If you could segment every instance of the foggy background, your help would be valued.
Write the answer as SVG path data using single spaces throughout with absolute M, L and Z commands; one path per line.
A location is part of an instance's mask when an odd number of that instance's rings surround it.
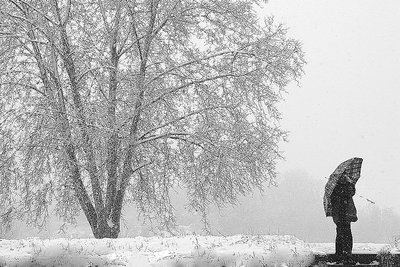
M 372 204 L 358 197 L 354 197 L 360 220 L 352 225 L 354 242 L 365 242 L 388 243 L 400 235 L 400 185 L 398 172 L 400 155 L 400 117 L 399 113 L 400 95 L 400 2 L 393 0 L 382 1 L 358 0 L 351 1 L 289 0 L 271 0 L 260 12 L 261 16 L 274 15 L 276 20 L 289 27 L 289 35 L 302 41 L 308 63 L 305 68 L 306 72 L 299 86 L 292 84 L 280 108 L 283 116 L 282 127 L 290 132 L 289 142 L 280 144 L 286 160 L 279 163 L 279 187 L 267 188 L 262 196 L 259 192 L 241 199 L 241 205 L 220 210 L 214 208 L 210 210 L 210 220 L 214 234 L 290 234 L 308 242 L 334 242 L 335 226 L 331 218 L 325 218 L 322 202 L 325 179 L 341 162 L 355 156 L 364 158 L 361 177 L 357 185 L 357 193 L 374 200 L 377 204 Z M 62 223 L 51 217 L 47 229 L 40 231 L 27 227 L 23 223 L 15 225 L 7 238 L 20 238 L 35 236 L 44 238 L 55 237 L 93 237 L 85 217 L 80 216 L 76 227 L 68 226 L 64 233 L 59 231 Z M 202 226 L 199 217 L 191 215 L 184 208 L 184 195 L 177 193 L 175 201 L 180 231 L 201 233 Z M 148 227 L 138 221 L 135 207 L 126 207 L 120 237 L 152 234 Z
M 305 75 L 299 87 L 293 84 L 288 89 L 288 94 L 284 96 L 285 101 L 281 103 L 280 110 L 283 114 L 282 127 L 290 132 L 289 142 L 280 144 L 287 160 L 280 163 L 278 170 L 283 173 L 289 170 L 298 169 L 306 171 L 311 178 L 319 180 L 328 176 L 340 162 L 353 157 L 360 157 L 364 159 L 360 179 L 357 184 L 358 192 L 376 201 L 378 206 L 392 208 L 400 213 L 400 177 L 399 173 L 400 145 L 399 139 L 400 131 L 400 2 L 393 0 L 382 1 L 364 0 L 340 1 L 296 0 L 271 0 L 260 12 L 260 16 L 274 15 L 276 20 L 285 24 L 289 29 L 288 34 L 302 41 L 306 56 Z
M 323 190 L 325 181 L 313 179 L 305 172 L 298 170 L 279 175 L 279 187 L 266 188 L 263 194 L 257 191 L 251 196 L 241 198 L 241 204 L 235 207 L 229 206 L 219 211 L 216 207 L 210 209 L 210 219 L 212 234 L 217 235 L 232 235 L 237 234 L 260 235 L 270 234 L 287 235 L 293 235 L 307 242 L 334 242 L 335 236 L 335 226 L 331 217 L 325 217 L 322 201 Z M 354 198 L 358 212 L 359 221 L 352 224 L 354 242 L 381 243 L 390 243 L 400 236 L 400 216 L 389 208 L 382 208 L 355 196 Z M 45 238 L 67 237 L 72 238 L 92 238 L 90 227 L 85 217 L 81 215 L 78 219 L 76 226 L 66 225 L 65 232 L 59 231 L 62 223 L 55 218 L 51 218 L 46 229 L 41 231 L 28 227 L 23 223 L 15 224 L 13 229 L 6 238 L 23 238 L 35 236 Z M 204 234 L 200 216 L 193 215 L 187 211 L 185 207 L 186 197 L 182 191 L 177 191 L 173 200 L 175 204 L 178 228 L 176 234 Z M 156 230 L 152 230 L 148 225 L 144 225 L 142 220 L 138 220 L 138 215 L 134 206 L 127 206 L 124 210 L 124 217 L 120 237 L 149 236 L 163 233 Z

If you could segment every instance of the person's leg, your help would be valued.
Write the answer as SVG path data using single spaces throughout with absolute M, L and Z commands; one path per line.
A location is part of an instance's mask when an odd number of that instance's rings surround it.
M 342 223 L 338 222 L 336 224 L 336 234 L 337 232 L 335 243 L 335 252 L 336 260 L 339 261 L 343 259 L 344 243 L 344 236 L 343 227 Z
M 344 245 L 343 249 L 346 261 L 351 261 L 351 257 L 353 244 L 353 240 L 352 235 L 350 222 L 343 224 L 343 231 Z
M 349 223 L 348 226 L 348 250 L 350 254 L 352 253 L 353 245 L 353 240 L 351 228 L 351 223 Z

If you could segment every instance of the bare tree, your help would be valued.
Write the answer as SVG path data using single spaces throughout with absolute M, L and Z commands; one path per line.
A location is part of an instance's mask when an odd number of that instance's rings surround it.
M 256 188 L 262 189 L 265 182 L 274 182 L 276 161 L 281 157 L 277 144 L 286 136 L 278 124 L 280 117 L 276 104 L 288 83 L 301 77 L 304 62 L 302 49 L 298 41 L 288 38 L 284 27 L 278 25 L 270 18 L 260 23 L 253 8 L 265 1 L 245 0 L 236 1 L 226 0 L 78 0 L 0 0 L 0 89 L 0 162 L 0 211 L 3 219 L 8 222 L 15 218 L 26 218 L 28 222 L 39 226 L 45 223 L 50 204 L 55 202 L 57 215 L 69 223 L 82 209 L 96 238 L 115 237 L 119 235 L 121 211 L 124 203 L 132 201 L 146 218 L 156 219 L 164 228 L 174 226 L 174 216 L 169 194 L 176 185 L 187 189 L 189 205 L 192 209 L 205 215 L 209 204 L 236 203 L 238 195 L 245 194 Z

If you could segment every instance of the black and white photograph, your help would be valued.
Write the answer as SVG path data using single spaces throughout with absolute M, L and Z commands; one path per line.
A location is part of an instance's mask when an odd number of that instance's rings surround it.
M 341 1 L 310 0 L 0 0 L 0 267 L 50 266 L 95 267 L 109 266 L 156 267 L 400 267 L 400 0 L 355 0 Z

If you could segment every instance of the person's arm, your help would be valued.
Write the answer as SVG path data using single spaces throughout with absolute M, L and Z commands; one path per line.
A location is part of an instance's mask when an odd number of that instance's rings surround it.
M 348 199 L 354 196 L 355 194 L 355 185 L 351 183 L 346 183 L 343 188 L 343 191 L 340 193 L 342 193 L 341 197 L 345 199 Z
M 355 186 L 354 184 L 350 183 L 350 185 L 348 187 L 349 192 L 349 196 L 352 197 L 354 196 L 356 191 Z

